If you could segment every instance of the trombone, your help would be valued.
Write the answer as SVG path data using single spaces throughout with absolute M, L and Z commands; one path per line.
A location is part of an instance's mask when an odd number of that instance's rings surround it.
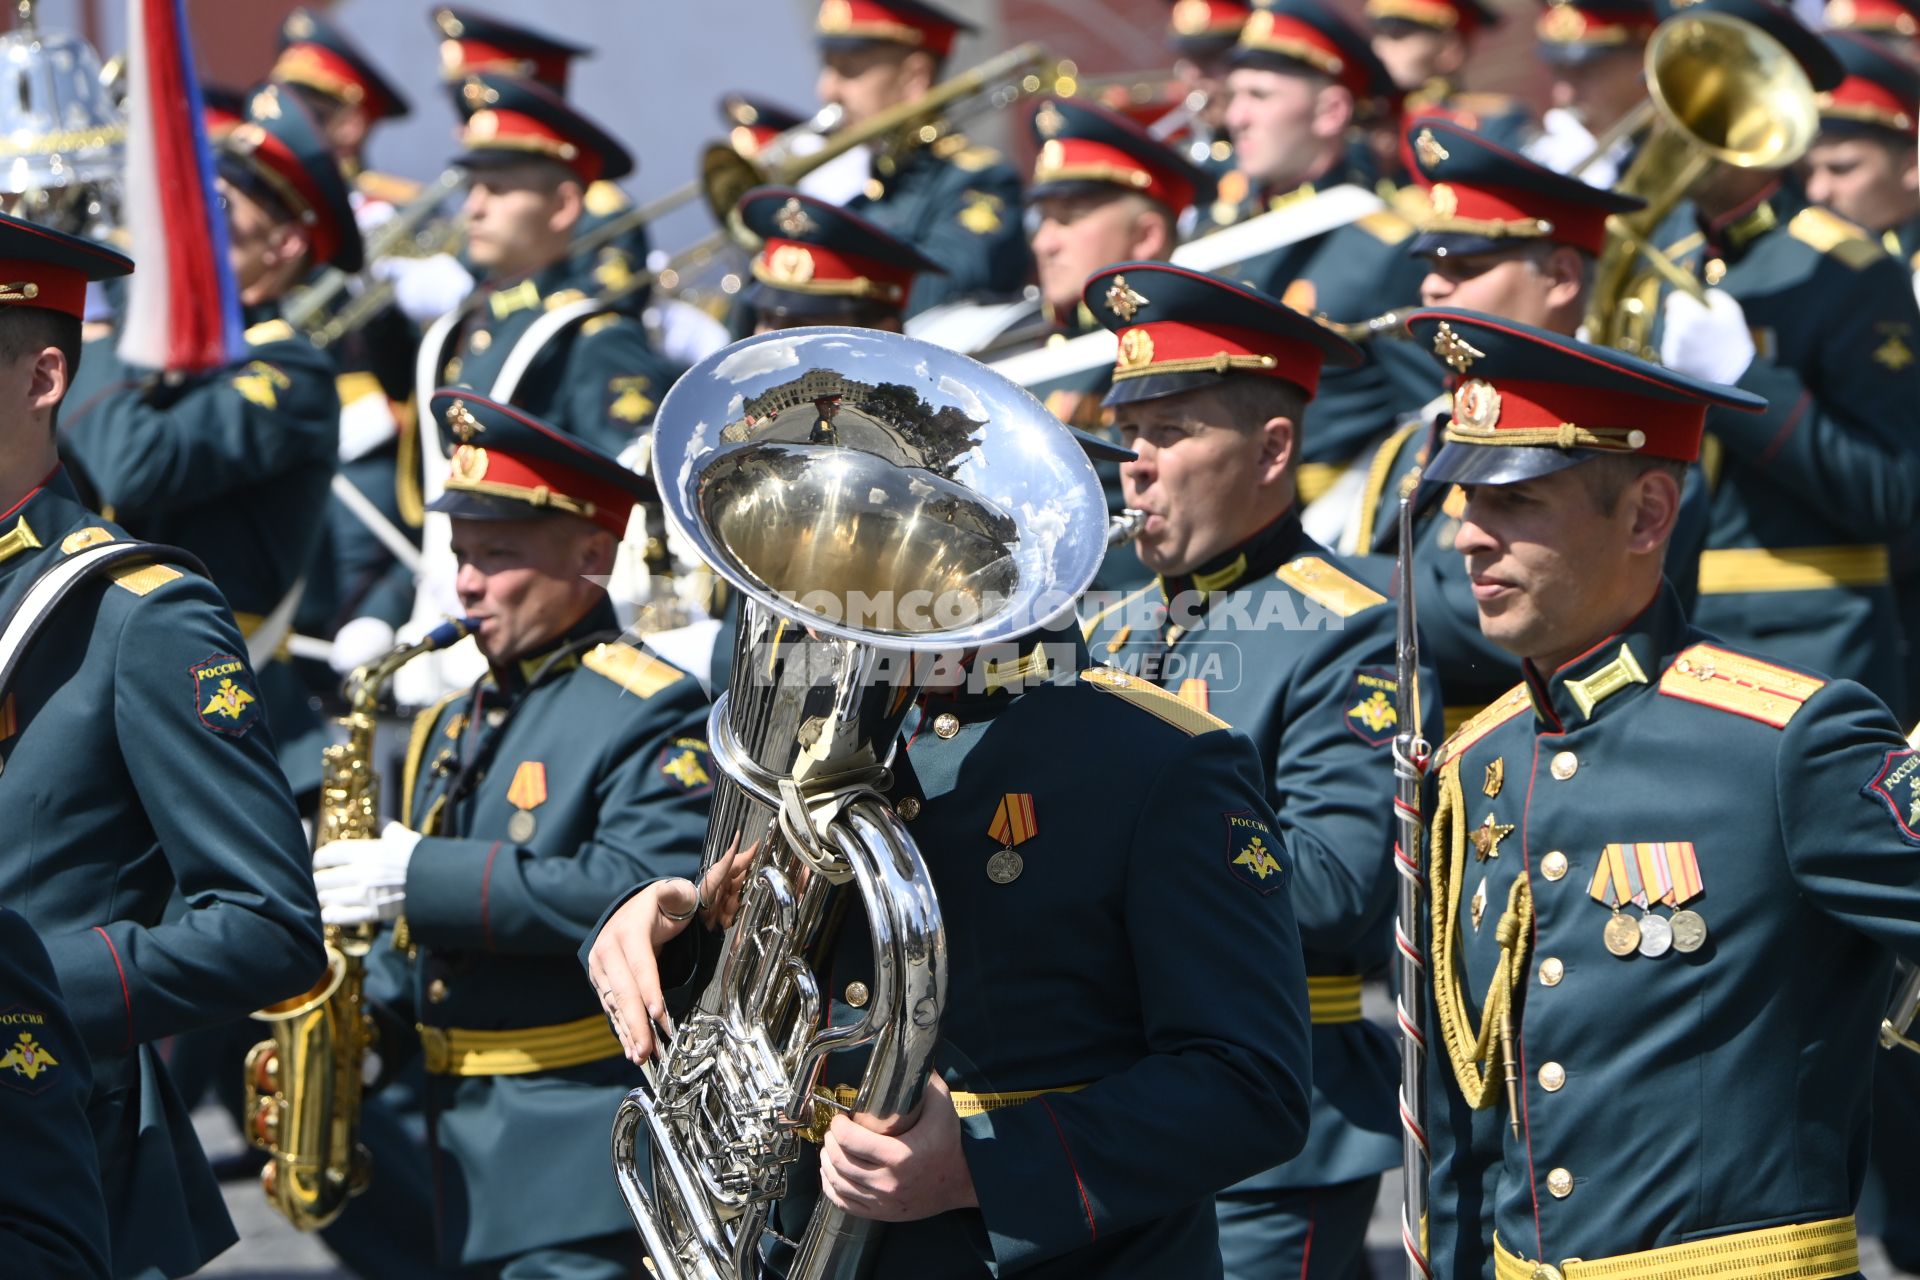
M 443 203 L 464 181 L 463 171 L 450 167 L 368 237 L 363 256 L 366 266 L 358 274 L 331 267 L 290 298 L 283 309 L 283 318 L 296 329 L 309 332 L 320 346 L 319 336 L 336 326 L 317 323 L 354 281 L 364 278 L 375 261 L 391 256 L 409 244 L 427 253 L 442 251 L 451 239 L 452 221 L 429 225 Z M 387 284 L 384 292 L 391 297 L 392 287 Z M 334 333 L 328 341 L 337 340 L 341 333 Z

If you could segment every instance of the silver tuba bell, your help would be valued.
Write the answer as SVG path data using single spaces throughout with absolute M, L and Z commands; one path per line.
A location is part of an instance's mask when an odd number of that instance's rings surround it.
M 39 223 L 78 234 L 101 236 L 112 230 L 118 216 L 117 195 L 126 136 L 125 120 L 104 78 L 99 55 L 80 36 L 39 30 L 32 0 L 15 0 L 16 27 L 0 35 L 0 191 L 20 198 L 19 213 Z
M 939 905 L 919 850 L 885 796 L 897 735 L 934 657 L 1013 641 L 1067 612 L 1102 560 L 1107 519 L 1097 478 L 1076 440 L 1027 391 L 948 349 L 866 329 L 795 329 L 745 340 L 711 356 L 674 384 L 654 422 L 655 470 L 669 519 L 743 600 L 731 681 L 710 714 L 710 745 L 720 771 L 703 865 L 752 849 L 736 911 L 718 941 L 715 973 L 640 1087 L 621 1105 L 613 1135 L 615 1171 L 657 1274 L 667 1280 L 752 1276 L 768 1213 L 811 1131 L 842 1108 L 878 1130 L 899 1132 L 917 1120 L 946 992 L 945 939 Z M 859 1023 L 833 1028 L 811 962 L 828 943 L 835 897 L 855 892 L 871 928 L 874 982 Z M 792 1280 L 856 1276 L 875 1229 L 821 1198 L 797 1245 Z M 820 1099 L 815 1086 L 826 1054 L 869 1045 L 865 1077 L 850 1102 Z

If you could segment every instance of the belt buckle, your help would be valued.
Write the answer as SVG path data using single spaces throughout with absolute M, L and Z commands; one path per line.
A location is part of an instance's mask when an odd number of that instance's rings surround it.
M 1549 1263 L 1541 1262 L 1533 1264 L 1530 1280 L 1564 1280 L 1563 1274 L 1559 1268 Z

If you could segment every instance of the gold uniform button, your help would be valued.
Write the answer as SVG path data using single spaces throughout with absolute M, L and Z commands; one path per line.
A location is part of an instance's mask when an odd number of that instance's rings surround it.
M 1718 286 L 1726 276 L 1727 264 L 1723 259 L 1715 258 L 1707 261 L 1704 267 L 1703 274 L 1708 286 Z
M 902 820 L 910 822 L 917 818 L 921 811 L 921 802 L 916 798 L 910 796 L 902 799 L 897 806 L 897 812 Z
M 472 334 L 470 341 L 470 349 L 476 353 L 485 353 L 490 347 L 493 340 L 490 331 L 483 329 Z
M 1543 857 L 1541 865 L 1542 873 L 1548 881 L 1559 881 L 1567 874 L 1569 864 L 1564 852 L 1557 850 L 1551 850 Z
M 1556 986 L 1563 980 L 1565 972 L 1563 961 L 1556 957 L 1547 957 L 1541 961 L 1539 968 L 1539 979 L 1542 985 L 1550 987 Z
M 934 732 L 941 740 L 950 739 L 956 736 L 960 728 L 960 723 L 957 717 L 951 713 L 942 712 L 934 720 Z
M 1553 777 L 1558 780 L 1569 780 L 1577 771 L 1579 764 L 1577 757 L 1572 751 L 1562 751 L 1555 754 L 1551 760 L 1550 771 Z
M 869 987 L 864 982 L 854 981 L 847 986 L 845 993 L 846 1003 L 855 1008 L 863 1008 L 868 1004 L 870 997 Z
M 1573 1175 L 1564 1167 L 1557 1167 L 1550 1170 L 1546 1179 L 1547 1188 L 1553 1197 L 1563 1199 L 1570 1195 L 1574 1186 Z
M 444 980 L 437 978 L 430 981 L 427 988 L 427 997 L 430 1003 L 437 1004 L 445 1001 L 448 994 L 448 987 Z
M 485 714 L 485 720 L 489 727 L 497 728 L 506 722 L 508 711 L 502 707 L 495 707 L 488 710 Z
M 1566 1084 L 1566 1073 L 1564 1067 L 1559 1063 L 1551 1061 L 1542 1065 L 1538 1072 L 1538 1079 L 1541 1086 L 1547 1092 L 1558 1092 Z

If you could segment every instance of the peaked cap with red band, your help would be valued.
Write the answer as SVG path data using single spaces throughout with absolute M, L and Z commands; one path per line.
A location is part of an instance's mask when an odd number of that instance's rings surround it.
M 1594 187 L 1576 178 L 1561 175 L 1490 141 L 1456 122 L 1436 117 L 1417 117 L 1406 127 L 1416 180 L 1427 194 L 1428 208 L 1420 220 L 1420 234 L 1408 250 L 1415 255 L 1451 256 L 1480 254 L 1526 242 L 1566 244 L 1598 256 L 1607 239 L 1607 216 L 1644 208 L 1642 199 Z
M 1911 138 L 1920 130 L 1920 70 L 1876 40 L 1856 33 L 1830 32 L 1824 38 L 1842 65 L 1845 77 L 1835 89 L 1817 96 L 1823 131 L 1830 135 L 1876 129 Z
M 469 113 L 461 132 L 462 152 L 453 159 L 455 165 L 471 169 L 514 163 L 541 156 L 562 164 L 586 183 L 617 179 L 633 171 L 632 155 L 617 140 L 546 87 L 534 82 L 489 73 L 468 78 L 461 91 Z
M 1174 0 L 1170 11 L 1167 35 L 1168 45 L 1181 55 L 1196 58 L 1216 57 L 1230 50 L 1255 8 L 1249 0 Z
M 764 99 L 737 93 L 729 93 L 720 100 L 719 108 L 722 117 L 730 129 L 729 140 L 735 151 L 752 159 L 769 143 L 782 134 L 806 122 L 798 113 Z
M 1746 412 L 1764 410 L 1766 401 L 1744 391 L 1699 380 L 1612 349 L 1482 313 L 1451 309 L 1432 309 L 1414 313 L 1407 322 L 1414 339 L 1449 369 L 1454 384 L 1452 418 L 1443 432 L 1445 444 L 1423 471 L 1423 482 L 1506 485 L 1554 472 L 1600 456 L 1626 455 L 1686 462 L 1698 460 L 1707 410 L 1717 407 Z
M 1545 60 L 1562 64 L 1579 64 L 1618 49 L 1639 49 L 1659 22 L 1651 0 L 1552 0 L 1535 21 L 1536 49 Z
M 1897 37 L 1904 40 L 1920 35 L 1920 0 L 1829 0 L 1824 11 L 1825 26 L 1830 30 L 1851 31 L 1878 37 Z
M 363 110 L 376 119 L 397 119 L 409 115 L 410 106 L 397 87 L 375 67 L 371 60 L 331 22 L 306 7 L 294 9 L 282 23 L 278 56 L 269 77 L 272 82 L 298 84 Z
M 1258 9 L 1246 21 L 1232 55 L 1233 65 L 1252 69 L 1287 72 L 1303 69 L 1318 72 L 1346 87 L 1360 101 L 1389 98 L 1397 92 L 1389 72 L 1373 52 L 1368 37 L 1319 0 L 1274 0 Z
M 1500 16 L 1478 0 L 1366 0 L 1364 8 L 1367 17 L 1376 24 L 1399 22 L 1438 31 L 1457 31 L 1464 36 L 1470 36 L 1480 30 L 1498 25 Z
M 254 92 L 248 103 L 248 119 L 229 131 L 219 142 L 216 161 L 220 175 L 242 191 L 280 206 L 304 226 L 310 238 L 314 261 L 357 272 L 363 263 L 363 246 L 346 178 L 333 152 L 305 105 L 293 93 L 282 93 L 278 85 L 269 84 Z
M 851 48 L 867 42 L 889 43 L 927 51 L 939 59 L 948 56 L 958 35 L 976 31 L 972 25 L 922 0 L 823 0 L 816 21 L 816 43 L 824 50 Z
M 1044 99 L 1029 121 L 1039 148 L 1028 200 L 1075 193 L 1091 188 L 1114 188 L 1150 197 L 1176 215 L 1197 204 L 1213 200 L 1214 179 L 1178 151 L 1157 140 L 1132 121 L 1108 109 L 1073 99 Z
M 456 518 L 480 520 L 527 520 L 555 514 L 577 515 L 623 538 L 634 504 L 659 500 L 653 481 L 620 465 L 616 460 L 522 410 L 455 388 L 441 388 L 432 395 L 431 411 L 451 446 L 451 469 L 443 493 L 426 508 Z
M 1090 277 L 1083 292 L 1084 303 L 1099 322 L 1120 337 L 1112 387 L 1102 402 L 1108 406 L 1135 403 L 1211 386 L 1232 375 L 1268 376 L 1292 383 L 1311 398 L 1326 364 L 1348 369 L 1362 363 L 1360 349 L 1322 325 L 1253 287 L 1161 262 L 1139 261 L 1110 266 Z
M 493 73 L 534 80 L 564 96 L 573 59 L 591 55 L 589 49 L 554 38 L 529 28 L 462 7 L 444 6 L 434 10 L 431 21 L 443 38 L 441 46 L 442 79 L 457 84 L 476 74 Z
M 835 205 L 792 189 L 765 187 L 747 192 L 736 209 L 739 222 L 764 242 L 750 267 L 755 281 L 744 297 L 749 306 L 782 315 L 837 319 L 876 307 L 897 313 L 905 310 L 916 274 L 945 274 L 942 268 L 911 245 L 860 216 Z
M 0 310 L 28 307 L 52 310 L 78 319 L 83 317 L 87 282 L 126 276 L 135 269 L 131 259 L 105 245 L 53 230 L 0 212 Z

